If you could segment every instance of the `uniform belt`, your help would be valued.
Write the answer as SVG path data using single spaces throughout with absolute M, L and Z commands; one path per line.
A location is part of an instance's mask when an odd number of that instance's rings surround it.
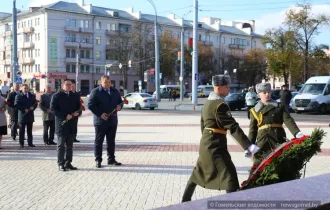
M 215 133 L 218 133 L 226 135 L 227 133 L 227 131 L 223 129 L 211 128 L 206 128 L 204 129 L 210 130 Z
M 270 128 L 283 128 L 282 124 L 266 124 L 260 127 L 259 126 L 259 130 Z

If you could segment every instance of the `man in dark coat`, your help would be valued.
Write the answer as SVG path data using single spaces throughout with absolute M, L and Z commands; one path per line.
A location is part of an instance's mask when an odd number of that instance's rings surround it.
M 92 90 L 90 96 L 89 95 L 88 107 L 94 115 L 95 139 L 95 143 L 94 150 L 96 165 L 97 168 L 101 168 L 102 156 L 102 148 L 104 140 L 104 137 L 106 137 L 107 152 L 108 160 L 108 165 L 121 165 L 121 163 L 116 161 L 115 156 L 115 140 L 117 128 L 118 123 L 117 112 L 121 110 L 123 106 L 123 102 L 121 98 L 120 94 L 117 89 L 111 87 L 111 82 L 109 76 L 105 75 L 101 77 L 101 85 L 98 87 Z
M 292 134 L 294 136 L 297 138 L 301 138 L 304 134 L 300 131 L 285 105 L 281 103 L 277 103 L 276 101 L 271 99 L 271 83 L 260 83 L 256 87 L 260 100 L 255 107 L 250 110 L 251 114 L 250 126 L 249 133 L 249 139 L 259 147 L 260 147 L 260 151 L 253 156 L 257 159 L 264 153 L 268 153 L 278 145 L 284 143 L 286 140 L 286 135 L 285 131 L 283 127 L 283 123 L 285 124 Z
M 283 105 L 289 110 L 289 106 L 292 96 L 291 92 L 292 91 L 288 90 L 287 85 L 283 85 L 282 88 L 281 92 L 280 93 L 280 100 Z
M 43 123 L 43 138 L 45 145 L 56 145 L 55 141 L 54 143 L 55 125 L 55 118 L 50 108 L 50 105 L 51 99 L 53 95 L 50 85 L 47 85 L 46 90 L 46 91 L 40 98 L 40 102 L 39 106 L 43 113 L 42 117 Z
M 13 140 L 16 140 L 17 131 L 18 123 L 18 111 L 15 107 L 14 104 L 16 95 L 20 94 L 20 86 L 18 83 L 14 83 L 13 88 L 15 89 L 7 95 L 8 110 L 8 114 L 10 115 L 11 122 L 8 123 L 10 123 L 11 131 L 11 136 Z
M 227 149 L 227 137 L 226 139 L 227 130 L 229 130 L 232 136 L 236 139 L 243 149 L 251 153 L 257 152 L 259 148 L 255 145 L 251 143 L 231 114 L 230 108 L 225 102 L 224 98 L 230 93 L 230 77 L 227 75 L 217 75 L 212 78 L 212 83 L 214 87 L 214 91 L 209 96 L 202 109 L 201 118 L 201 127 L 202 137 L 200 143 L 199 156 L 195 167 L 185 189 L 182 199 L 182 202 L 190 201 L 195 189 L 196 185 L 209 189 L 222 190 L 226 190 L 227 193 L 237 191 L 239 188 L 239 184 L 236 169 L 231 159 L 231 157 Z
M 36 99 L 35 95 L 29 92 L 29 87 L 27 84 L 23 84 L 22 87 L 22 91 L 20 94 L 16 95 L 14 104 L 16 109 L 18 110 L 19 135 L 19 142 L 21 147 L 24 147 L 24 145 L 25 127 L 27 130 L 28 142 L 28 146 L 32 147 L 36 147 L 33 143 L 33 137 L 32 133 L 34 118 L 34 110 L 36 109 L 37 105 Z
M 78 117 L 80 110 L 80 103 L 79 99 L 72 94 L 71 89 L 72 81 L 66 78 L 62 85 L 63 91 L 58 92 L 53 95 L 51 102 L 51 110 L 55 116 L 55 125 L 56 133 L 58 136 L 58 150 L 57 148 L 59 171 L 66 171 L 67 169 L 72 170 L 76 170 L 78 169 L 71 164 L 72 161 L 73 149 L 74 132 L 76 124 L 72 118 Z
M 77 143 L 81 141 L 77 140 L 77 134 L 78 120 L 82 113 L 80 110 L 79 115 L 78 117 L 73 119 L 76 125 L 75 127 L 74 134 L 74 142 L 78 142 Z M 75 97 L 77 97 L 79 100 L 80 102 L 80 95 L 77 91 L 76 93 L 76 86 L 73 82 L 72 86 L 71 91 Z

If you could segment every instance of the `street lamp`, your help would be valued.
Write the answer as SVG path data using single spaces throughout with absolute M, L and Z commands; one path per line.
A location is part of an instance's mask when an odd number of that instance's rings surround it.
M 160 73 L 159 56 L 159 50 L 158 35 L 157 18 L 157 10 L 155 5 L 153 1 L 154 0 L 148 0 L 148 1 L 153 7 L 155 11 L 155 23 L 154 21 L 155 29 L 155 81 L 156 93 L 156 97 L 159 103 L 161 101 L 160 94 L 160 86 L 159 88 L 160 83 L 159 79 Z
M 79 70 L 79 62 L 80 58 L 79 53 L 81 43 L 84 43 L 84 40 L 80 40 L 77 48 L 76 57 L 76 92 L 78 92 L 82 89 L 78 86 Z

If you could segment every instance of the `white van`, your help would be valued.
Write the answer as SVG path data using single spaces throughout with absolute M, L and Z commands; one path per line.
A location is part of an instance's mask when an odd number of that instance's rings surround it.
M 317 77 L 313 77 L 309 78 L 297 95 L 295 96 L 293 101 L 292 104 L 292 108 L 296 113 L 307 112 L 318 112 L 324 114 L 326 114 L 329 110 L 330 112 L 330 76 L 315 76 Z
M 208 97 L 210 93 L 214 90 L 212 85 L 199 85 L 197 89 L 198 91 L 198 97 Z

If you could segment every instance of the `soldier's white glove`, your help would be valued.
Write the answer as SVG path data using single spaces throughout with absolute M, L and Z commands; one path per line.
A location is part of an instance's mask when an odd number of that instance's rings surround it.
M 248 147 L 248 151 L 253 154 L 259 151 L 260 148 L 254 144 L 253 144 Z
M 252 157 L 252 153 L 248 150 L 245 150 L 245 157 L 248 158 Z
M 298 138 L 298 139 L 303 137 L 304 135 L 301 131 L 297 133 L 295 137 Z

